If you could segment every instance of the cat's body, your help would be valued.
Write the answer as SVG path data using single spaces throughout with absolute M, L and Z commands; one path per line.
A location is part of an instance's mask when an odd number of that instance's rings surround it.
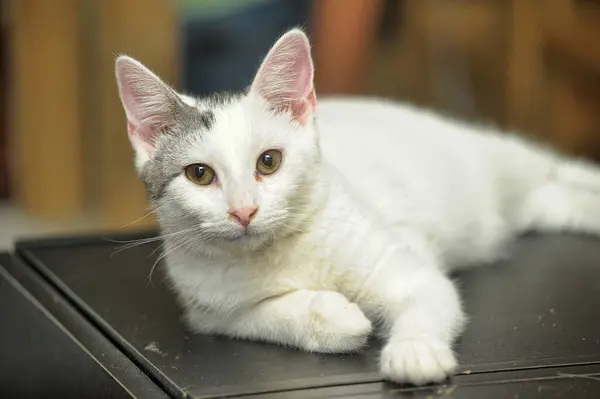
M 186 310 L 186 319 L 195 331 L 269 341 L 320 352 L 353 351 L 364 345 L 375 321 L 388 341 L 382 352 L 382 374 L 394 381 L 420 383 L 443 380 L 457 367 L 450 345 L 465 323 L 457 291 L 446 275 L 449 268 L 487 263 L 506 253 L 506 245 L 521 232 L 532 229 L 599 232 L 600 173 L 589 165 L 569 160 L 517 138 L 479 127 L 467 125 L 407 106 L 365 99 L 320 101 L 317 113 L 307 41 L 300 31 L 291 31 L 272 48 L 247 95 L 215 102 L 177 95 L 137 62 L 124 57 L 117 62 L 117 75 L 129 123 L 130 138 L 137 154 L 137 164 L 163 230 L 168 275 Z M 266 162 L 270 168 L 278 152 L 283 160 L 273 169 L 264 169 Z M 206 167 L 215 173 L 212 180 L 205 178 Z M 189 166 L 197 166 L 190 177 Z
M 567 158 L 518 136 L 489 127 L 460 122 L 430 111 L 399 103 L 370 99 L 333 99 L 321 101 L 316 122 L 324 158 L 336 168 L 353 192 L 353 196 L 371 207 L 394 228 L 418 230 L 436 248 L 446 269 L 488 263 L 506 254 L 507 245 L 517 235 L 530 230 L 563 230 L 599 232 L 600 215 L 594 215 L 595 204 L 600 198 L 600 171 L 595 165 Z

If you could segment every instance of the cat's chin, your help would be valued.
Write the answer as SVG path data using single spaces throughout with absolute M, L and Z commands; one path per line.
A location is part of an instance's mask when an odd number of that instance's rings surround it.
M 272 238 L 272 234 L 268 234 L 262 231 L 249 228 L 251 229 L 241 229 L 234 234 L 230 236 L 224 237 L 224 241 L 231 244 L 235 245 L 237 247 L 242 247 L 255 248 L 261 246 L 271 238 Z
M 234 242 L 246 239 L 252 239 L 258 235 L 258 234 L 251 232 L 253 231 L 245 230 L 240 230 L 239 232 L 229 239 L 229 240 Z

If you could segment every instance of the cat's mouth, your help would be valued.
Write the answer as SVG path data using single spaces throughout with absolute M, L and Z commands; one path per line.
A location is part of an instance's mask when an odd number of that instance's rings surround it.
M 272 233 L 259 227 L 254 227 L 250 226 L 249 228 L 237 230 L 235 234 L 233 234 L 225 239 L 232 244 L 238 246 L 240 245 L 245 247 L 247 246 L 251 248 L 261 245 L 268 241 L 273 237 Z
M 231 241 L 238 241 L 246 239 L 255 237 L 259 235 L 260 234 L 253 229 L 251 228 L 245 228 L 237 231 L 236 234 L 231 237 Z
M 243 230 L 232 238 L 231 237 L 231 241 L 237 241 L 241 240 L 246 239 L 252 235 L 247 231 L 249 230 Z
M 272 228 L 265 228 L 265 226 L 260 224 L 252 225 L 245 227 L 239 226 L 231 227 L 223 234 L 219 234 L 219 238 L 224 242 L 228 242 L 237 246 L 248 246 L 253 247 L 257 245 L 260 245 L 274 235 Z

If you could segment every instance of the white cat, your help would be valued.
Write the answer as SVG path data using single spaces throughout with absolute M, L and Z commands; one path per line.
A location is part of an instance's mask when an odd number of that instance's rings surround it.
M 178 94 L 137 61 L 123 55 L 116 60 L 116 74 L 138 170 L 161 225 L 170 280 L 185 307 L 188 323 L 198 332 L 274 342 L 316 352 L 347 352 L 362 348 L 372 330 L 372 322 L 382 325 L 378 331 L 388 340 L 381 354 L 381 371 L 388 380 L 418 384 L 441 381 L 454 372 L 457 365 L 451 346 L 466 322 L 457 291 L 446 274 L 450 267 L 484 264 L 502 256 L 508 241 L 527 230 L 600 232 L 600 174 L 593 166 L 566 158 L 490 129 L 466 125 L 408 106 L 366 99 L 329 99 L 317 103 L 313 82 L 313 67 L 308 40 L 300 30 L 290 30 L 270 50 L 247 94 L 198 99 Z

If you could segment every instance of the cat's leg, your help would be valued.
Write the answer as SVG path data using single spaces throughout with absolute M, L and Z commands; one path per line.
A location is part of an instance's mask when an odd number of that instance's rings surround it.
M 384 376 L 390 380 L 401 383 L 421 384 L 441 381 L 452 374 L 458 365 L 451 347 L 452 343 L 463 327 L 465 319 L 457 291 L 450 279 L 441 272 L 434 258 L 429 256 L 420 256 L 414 253 L 399 249 L 361 288 L 356 300 L 364 311 L 381 320 L 384 333 L 388 338 L 381 354 L 381 369 Z
M 230 314 L 220 314 L 194 307 L 187 310 L 186 318 L 190 326 L 198 332 L 222 334 L 226 336 L 272 342 L 295 347 L 312 352 L 334 353 L 354 351 L 364 346 L 371 331 L 371 324 L 356 304 L 351 303 L 340 293 L 329 291 L 298 290 L 284 295 L 268 298 L 255 305 L 244 307 Z
M 454 373 L 457 365 L 451 346 L 456 336 L 463 328 L 464 318 L 457 291 L 449 279 L 437 272 L 413 277 L 414 290 L 404 298 L 399 295 L 388 295 L 389 304 L 385 310 L 389 332 L 389 339 L 381 355 L 381 368 L 384 375 L 393 381 L 420 384 L 431 382 L 439 382 Z

